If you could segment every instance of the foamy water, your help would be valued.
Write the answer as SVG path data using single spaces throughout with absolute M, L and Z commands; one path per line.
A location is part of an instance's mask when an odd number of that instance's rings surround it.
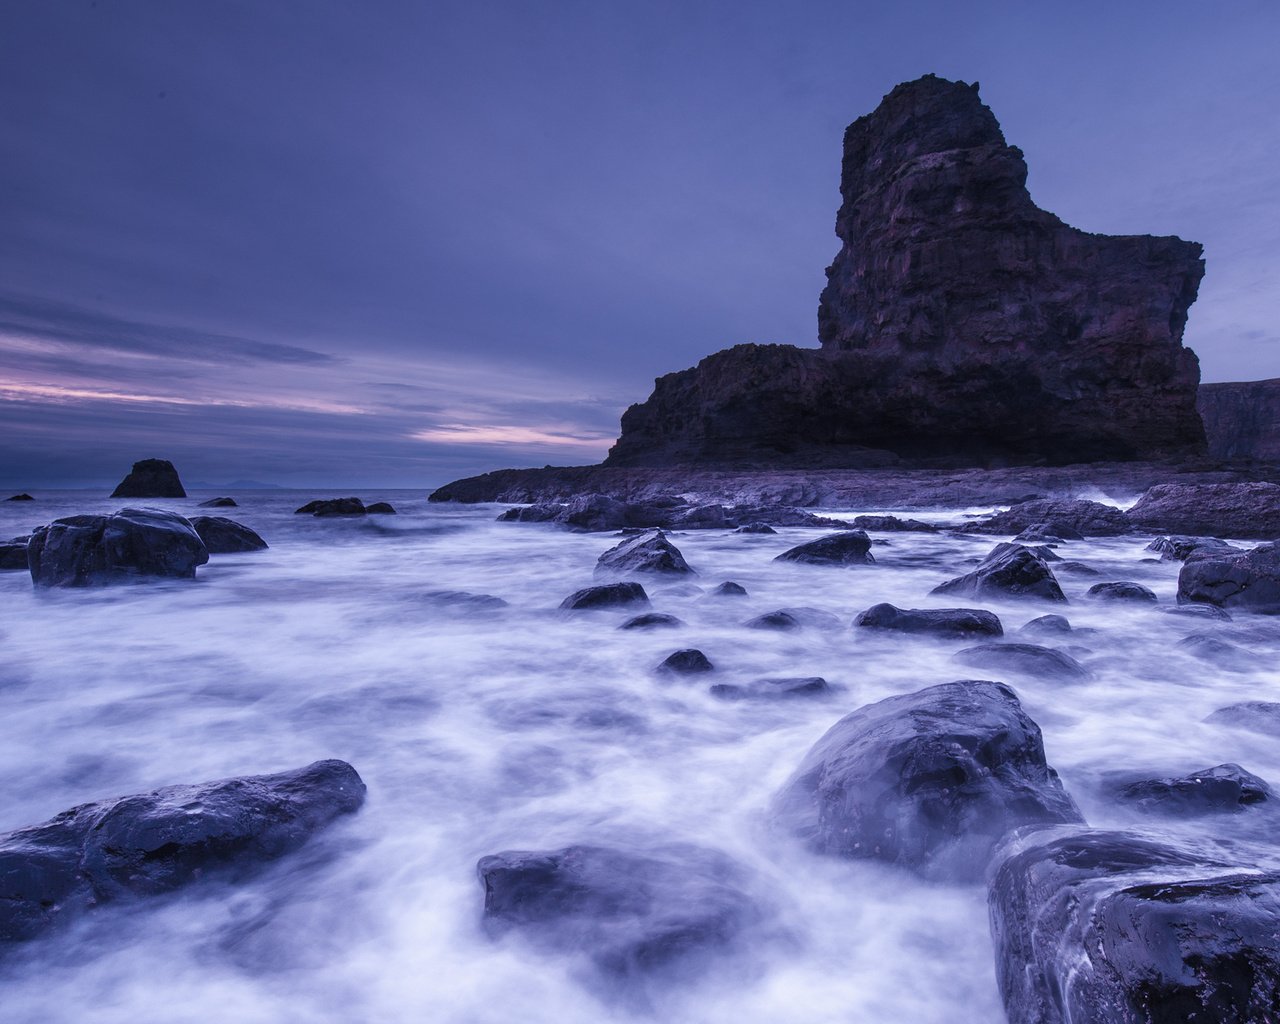
M 928 597 L 931 587 L 966 570 L 1000 538 L 873 533 L 876 566 L 835 569 L 772 562 L 773 555 L 822 532 L 793 529 L 762 537 L 705 530 L 671 535 L 698 574 L 695 585 L 645 581 L 654 607 L 686 622 L 679 630 L 619 631 L 623 610 L 564 617 L 555 610 L 565 595 L 592 583 L 596 559 L 616 537 L 494 521 L 498 506 L 430 506 L 420 493 L 362 494 L 394 503 L 400 516 L 327 521 L 291 514 L 316 492 L 240 494 L 241 508 L 214 511 L 256 528 L 272 546 L 267 552 L 213 556 L 196 581 L 35 593 L 25 573 L 0 573 L 0 772 L 0 831 L 36 823 L 78 803 L 179 783 L 284 770 L 332 756 L 352 762 L 370 788 L 366 807 L 243 885 L 209 882 L 166 898 L 104 908 L 44 939 L 6 952 L 0 965 L 0 1017 L 7 1021 L 433 1021 L 585 1024 L 644 1015 L 592 994 L 572 959 L 534 952 L 515 938 L 494 942 L 483 932 L 476 859 L 503 849 L 687 841 L 725 851 L 754 871 L 753 893 L 774 915 L 749 952 L 698 981 L 664 989 L 647 1017 L 687 1022 L 1002 1022 L 982 886 L 925 884 L 904 870 L 813 855 L 769 827 L 769 802 L 814 741 L 843 714 L 868 702 L 948 680 L 992 675 L 950 661 L 968 643 L 851 630 L 851 619 L 875 602 L 926 608 L 978 603 Z M 1241 614 L 1225 624 L 1171 615 L 1179 564 L 1152 561 L 1143 537 L 1074 541 L 1059 552 L 1102 570 L 1102 577 L 1059 576 L 1071 605 L 986 601 L 1009 633 L 1051 610 L 1098 631 L 1059 644 L 1095 673 L 1087 683 L 1005 676 L 1044 731 L 1047 754 L 1092 825 L 1153 824 L 1101 793 L 1102 774 L 1116 770 L 1180 773 L 1229 761 L 1280 784 L 1280 745 L 1266 736 L 1201 722 L 1216 707 L 1242 700 L 1279 700 L 1277 620 Z M 716 701 L 708 684 L 815 674 L 840 688 L 833 698 L 769 703 Z M 0 504 L 0 536 L 14 535 L 59 516 L 128 505 L 64 492 L 27 504 Z M 749 617 L 797 605 L 833 613 L 840 627 L 779 633 L 742 628 Z M 1229 672 L 1174 646 L 1184 635 L 1210 632 L 1263 657 Z M 1093 603 L 1083 596 L 1093 582 L 1134 579 L 1160 595 L 1158 607 Z M 662 678 L 651 671 L 669 652 L 700 647 L 718 667 L 714 676 Z M 1268 817 L 1245 814 L 1166 827 L 1253 839 L 1270 826 Z M 451 610 L 422 595 L 443 589 L 499 596 L 509 605 L 493 612 Z M 706 592 L 725 579 L 745 585 L 748 598 L 713 598 Z M 196 498 L 143 503 L 196 515 Z

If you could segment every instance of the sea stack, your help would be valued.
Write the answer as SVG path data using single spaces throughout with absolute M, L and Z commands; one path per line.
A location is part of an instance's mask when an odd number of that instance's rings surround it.
M 158 459 L 146 459 L 133 464 L 132 470 L 117 487 L 112 494 L 112 498 L 183 498 L 187 496 L 175 468 L 170 461 Z
M 1026 188 L 1027 167 L 1020 150 L 1007 144 L 996 119 L 973 85 L 928 76 L 898 86 L 846 131 L 836 232 L 843 246 L 830 267 L 818 310 L 819 349 L 746 345 L 715 353 L 693 368 L 660 378 L 649 401 L 628 409 L 607 466 L 664 466 L 688 464 L 858 467 L 897 463 L 942 466 L 1137 460 L 1203 455 L 1205 433 L 1196 408 L 1199 362 L 1181 341 L 1204 268 L 1201 245 L 1174 237 L 1095 235 L 1073 228 L 1034 204 Z

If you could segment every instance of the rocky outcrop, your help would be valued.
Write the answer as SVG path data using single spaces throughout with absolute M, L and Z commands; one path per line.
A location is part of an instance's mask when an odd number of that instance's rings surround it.
M 1204 424 L 1210 455 L 1214 458 L 1260 460 L 1274 463 L 1280 461 L 1280 378 L 1259 381 L 1201 384 L 1198 392 L 1197 406 Z
M 1267 539 L 1280 538 L 1280 484 L 1263 481 L 1191 484 L 1168 483 L 1152 486 L 1125 514 L 1134 527 L 1154 531 L 1202 536 Z
M 1187 561 L 1179 573 L 1177 599 L 1179 603 L 1201 603 L 1222 607 L 1272 614 L 1280 614 L 1280 543 L 1262 544 L 1248 552 L 1221 556 L 1206 556 Z
M 966 528 L 965 532 L 987 534 L 1019 534 L 1031 530 L 1060 539 L 1077 539 L 1081 537 L 1124 535 L 1133 528 L 1123 511 L 1117 507 L 1090 500 L 1060 500 L 1040 499 L 1020 503 L 977 524 Z
M 155 459 L 148 459 L 134 463 L 131 472 L 125 477 L 112 494 L 111 498 L 185 498 L 186 494 L 173 464 L 167 460 Z
M 59 519 L 34 531 L 27 549 L 32 584 L 45 587 L 76 587 L 129 581 L 144 577 L 194 578 L 196 567 L 208 562 L 208 550 L 188 520 L 171 512 L 153 509 L 124 509 L 112 515 L 84 515 Z
M 668 465 L 693 463 L 876 466 L 901 458 L 958 465 L 1005 461 L 1136 459 L 1203 453 L 1206 443 L 1195 401 L 1199 362 L 1180 340 L 1204 270 L 1200 245 L 1172 237 L 1094 235 L 1074 229 L 1034 205 L 1025 186 L 1027 170 L 1021 151 L 1007 144 L 995 118 L 973 86 L 929 76 L 895 87 L 875 111 L 850 125 L 845 135 L 837 232 L 843 246 L 828 271 L 818 315 L 820 350 L 750 344 L 715 353 L 692 369 L 661 377 L 648 401 L 628 409 L 606 465 Z

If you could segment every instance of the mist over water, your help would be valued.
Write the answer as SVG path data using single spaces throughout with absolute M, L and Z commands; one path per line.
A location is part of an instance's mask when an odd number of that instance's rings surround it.
M 704 531 L 671 534 L 698 576 L 689 583 L 644 580 L 655 610 L 679 616 L 681 629 L 618 630 L 631 611 L 559 614 L 560 600 L 592 582 L 596 559 L 616 537 L 494 521 L 498 506 L 430 506 L 418 491 L 361 494 L 395 504 L 399 516 L 320 520 L 292 512 L 317 491 L 237 494 L 241 507 L 216 511 L 256 529 L 272 547 L 260 553 L 212 556 L 195 581 L 35 593 L 25 573 L 0 573 L 0 773 L 0 832 L 38 822 L 76 804 L 169 785 L 284 770 L 333 756 L 353 763 L 370 789 L 365 807 L 242 884 L 211 879 L 167 897 L 101 908 L 35 942 L 5 951 L 0 966 L 1 1016 L 10 1021 L 435 1021 L 582 1024 L 637 1018 L 702 1024 L 802 1021 L 1002 1022 L 982 885 L 927 884 L 905 870 L 814 855 L 770 827 L 769 803 L 816 739 L 842 715 L 871 701 L 953 679 L 994 677 L 951 660 L 971 643 L 851 629 L 855 614 L 884 600 L 902 607 L 982 606 L 999 614 L 1009 639 L 1028 620 L 1053 611 L 1094 632 L 1055 642 L 1094 673 L 1084 683 L 1005 675 L 1044 732 L 1047 756 L 1093 826 L 1147 826 L 1247 843 L 1274 832 L 1269 810 L 1176 823 L 1147 817 L 1103 792 L 1108 771 L 1179 774 L 1229 761 L 1280 784 L 1280 748 L 1272 737 L 1202 722 L 1217 707 L 1244 700 L 1280 700 L 1275 620 L 1239 613 L 1228 623 L 1171 615 L 1179 563 L 1154 561 L 1143 536 L 1072 541 L 1058 552 L 1102 571 L 1098 578 L 1059 574 L 1070 605 L 929 598 L 933 586 L 966 571 L 1001 538 L 872 533 L 876 566 L 824 568 L 771 561 L 776 554 L 821 532 L 782 528 L 775 537 Z M 494 852 L 589 843 L 644 849 L 673 841 L 717 848 L 745 865 L 767 921 L 702 978 L 653 990 L 648 1007 L 618 1001 L 585 979 L 581 961 L 484 933 L 475 861 Z M 60 516 L 145 503 L 193 516 L 204 492 L 185 501 L 119 502 L 63 492 L 0 508 L 0 536 L 14 536 Z M 710 683 L 816 674 L 838 688 L 831 698 L 725 702 L 708 695 Z M 778 633 L 742 627 L 755 614 L 798 606 L 832 613 L 839 626 Z M 1158 593 L 1158 606 L 1090 602 L 1084 592 L 1098 580 L 1136 580 Z M 1203 661 L 1175 644 L 1191 633 L 1210 633 L 1256 655 L 1238 662 Z M 718 668 L 712 676 L 662 677 L 652 668 L 674 649 L 699 647 Z M 509 603 L 497 608 L 442 602 L 433 590 L 493 595 Z M 725 579 L 747 587 L 745 599 L 709 595 Z M 912 517 L 959 521 L 961 510 Z

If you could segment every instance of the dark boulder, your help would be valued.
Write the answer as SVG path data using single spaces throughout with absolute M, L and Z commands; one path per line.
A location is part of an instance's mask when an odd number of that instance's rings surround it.
M 1179 573 L 1177 599 L 1180 604 L 1201 603 L 1268 614 L 1280 614 L 1280 544 L 1266 543 L 1242 554 L 1196 558 L 1185 563 Z
M 397 514 L 395 509 L 389 502 L 376 502 L 366 506 L 365 509 L 366 514 L 373 515 L 393 515 Z
M 556 522 L 582 531 L 602 531 L 619 529 L 628 526 L 645 525 L 631 521 L 630 508 L 626 502 L 599 494 L 588 494 L 574 498 L 555 518 Z
M 1018 643 L 992 643 L 979 645 L 959 651 L 953 656 L 955 661 L 968 666 L 1033 676 L 1077 680 L 1089 678 L 1090 673 L 1072 657 L 1061 651 L 1032 644 Z
M 15 538 L 6 542 L 0 542 L 0 571 L 25 571 L 29 568 L 27 550 L 30 536 Z
M 267 549 L 268 545 L 256 532 L 244 525 L 224 517 L 201 516 L 192 518 L 191 524 L 211 554 L 234 553 Z
M 862 530 L 848 530 L 799 545 L 777 556 L 774 561 L 795 562 L 816 565 L 850 565 L 873 564 L 875 560 L 869 551 L 871 540 Z
M 891 532 L 910 532 L 937 533 L 941 529 L 937 526 L 914 519 L 900 519 L 891 515 L 859 515 L 853 519 L 853 526 L 866 531 Z
M 16 494 L 6 499 L 8 501 L 31 501 L 35 500 L 31 495 L 24 492 L 25 493 Z
M 485 928 L 495 937 L 516 929 L 538 948 L 584 956 L 605 978 L 634 982 L 657 973 L 695 974 L 706 965 L 706 955 L 727 951 L 748 928 L 762 920 L 762 912 L 746 892 L 747 874 L 737 863 L 717 851 L 686 845 L 665 846 L 643 853 L 601 846 L 577 845 L 550 851 L 507 851 L 482 858 L 476 867 L 484 890 Z
M 888 603 L 882 603 L 864 611 L 854 621 L 854 626 L 955 638 L 975 636 L 1002 636 L 1003 629 L 999 619 L 995 614 L 985 610 L 960 608 L 944 609 L 900 609 Z
M 1088 589 L 1087 596 L 1097 600 L 1134 602 L 1141 603 L 1156 603 L 1158 599 L 1155 593 L 1143 585 L 1129 581 L 1112 581 L 1093 585 Z
M 131 472 L 124 478 L 111 495 L 112 498 L 185 498 L 186 494 L 173 464 L 166 460 L 148 459 L 134 463 Z
M 740 534 L 764 534 L 771 535 L 777 532 L 773 527 L 767 524 L 758 522 L 754 522 L 737 527 L 734 532 Z
M 314 500 L 295 510 L 295 514 L 310 514 L 316 517 L 360 516 L 366 515 L 367 511 L 361 499 L 354 497 L 333 499 L 320 499 Z
M 724 700 L 773 700 L 828 696 L 835 692 L 823 677 L 786 677 L 782 678 L 763 678 L 744 684 L 713 684 L 709 690 L 711 695 Z
M 1222 764 L 1181 777 L 1144 779 L 1122 783 L 1116 787 L 1116 795 L 1149 813 L 1196 815 L 1217 812 L 1237 812 L 1268 800 L 1274 795 L 1265 781 L 1235 764 Z
M 1236 727 L 1271 736 L 1280 737 L 1280 703 L 1261 701 L 1247 701 L 1226 706 L 1215 710 L 1204 720 L 1208 723 Z
M 626 630 L 682 627 L 685 623 L 677 617 L 669 614 L 654 612 L 649 612 L 631 618 L 622 623 L 618 628 Z
M 28 545 L 29 567 L 34 585 L 48 587 L 78 587 L 126 581 L 143 577 L 194 578 L 196 567 L 208 562 L 208 550 L 188 520 L 174 513 L 151 509 L 124 509 L 112 515 L 91 515 L 67 517 L 35 530 Z
M 733 581 L 724 581 L 711 591 L 711 596 L 720 597 L 730 597 L 747 596 L 747 592 L 745 588 Z
M 657 666 L 657 671 L 664 673 L 682 675 L 706 673 L 714 670 L 714 666 L 702 651 L 695 649 L 682 649 L 672 653 Z
M 821 852 L 855 858 L 872 858 L 906 866 L 930 878 L 969 881 L 981 878 L 995 843 L 1010 830 L 1020 825 L 1080 822 L 1079 811 L 1046 761 L 1039 727 L 1026 715 L 1014 691 L 1001 683 L 961 680 L 868 704 L 837 722 L 812 748 L 777 799 L 780 822 Z
M 1149 488 L 1127 513 L 1128 522 L 1141 529 L 1205 537 L 1272 539 L 1280 537 L 1280 484 L 1265 482 L 1238 482 L 1210 484 L 1160 484 Z
M 1015 542 L 1030 544 L 1059 542 L 1085 539 L 1083 535 L 1074 527 L 1060 520 L 1052 520 L 1031 525 L 1022 530 L 1014 539 Z
M 1168 535 L 1155 538 L 1144 550 L 1160 553 L 1162 561 L 1186 561 L 1193 557 L 1228 555 L 1242 553 L 1242 549 L 1215 538 Z
M 629 582 L 622 582 L 585 588 L 569 596 L 558 606 L 562 610 L 582 610 L 642 606 L 648 607 L 650 601 L 644 589 L 639 583 Z
M 976 598 L 989 597 L 1028 597 L 1061 602 L 1067 601 L 1053 573 L 1041 557 L 1025 546 L 1013 544 L 1002 544 L 996 546 L 972 572 L 935 587 L 932 594 L 957 594 Z
M 230 497 L 216 497 L 199 503 L 198 507 L 203 508 L 217 508 L 238 507 L 236 501 Z
M 734 506 L 731 510 L 733 521 L 738 524 L 749 524 L 766 525 L 772 527 L 793 527 L 839 529 L 850 529 L 850 524 L 843 520 L 818 515 L 801 508 L 770 503 Z
M 1154 834 L 1056 828 L 1022 831 L 1001 849 L 989 886 L 990 926 L 996 949 L 997 976 L 1009 1024 L 1267 1024 L 1280 1014 L 1280 873 L 1245 871 Z
M 1074 632 L 1067 617 L 1054 614 L 1048 614 L 1031 620 L 1017 631 L 1021 634 L 1026 634 L 1032 636 L 1060 636 Z
M 1122 510 L 1117 507 L 1089 500 L 1065 500 L 1046 499 L 1024 502 L 966 529 L 970 533 L 993 534 L 1018 534 L 1030 528 L 1046 528 L 1062 539 L 1078 539 L 1082 537 L 1115 536 L 1131 532 L 1132 525 Z M 1074 536 L 1067 537 L 1060 531 L 1066 531 Z
M 546 522 L 555 520 L 564 510 L 565 506 L 558 504 L 537 504 L 528 506 L 507 509 L 496 517 L 496 521 L 512 522 Z
M 1065 560 L 1055 566 L 1055 572 L 1080 576 L 1100 576 L 1101 572 L 1097 569 L 1083 562 L 1072 560 Z
M 216 873 L 237 876 L 296 849 L 339 816 L 356 811 L 363 803 L 366 787 L 354 769 L 343 761 L 329 760 L 284 773 L 165 788 L 153 792 L 74 807 L 43 824 L 0 835 L 0 940 L 25 940 L 35 936 L 58 919 L 108 901 L 163 893 Z
M 627 539 L 600 555 L 595 569 L 596 575 L 624 575 L 636 572 L 676 575 L 696 575 L 679 550 L 661 530 Z
M 743 624 L 747 628 L 784 631 L 800 629 L 802 624 L 791 614 L 782 610 L 775 610 L 752 618 Z

